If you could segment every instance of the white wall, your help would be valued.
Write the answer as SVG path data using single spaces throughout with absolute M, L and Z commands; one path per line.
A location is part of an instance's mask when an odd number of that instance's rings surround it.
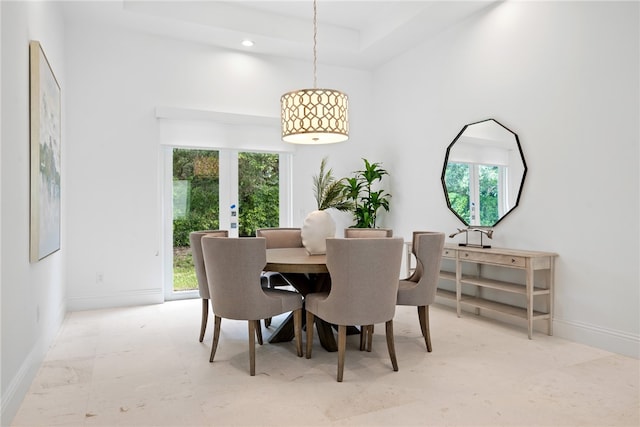
M 66 28 L 68 121 L 67 144 L 67 220 L 71 225 L 68 240 L 68 305 L 71 310 L 145 303 L 163 302 L 161 168 L 159 130 L 155 112 L 156 106 L 278 117 L 281 93 L 309 85 L 313 78 L 311 63 L 278 59 L 223 50 L 203 45 L 170 40 L 100 26 L 69 23 Z M 347 91 L 352 97 L 353 152 L 355 161 L 359 160 L 358 144 L 368 144 L 364 123 L 371 117 L 371 73 L 333 67 L 319 67 L 319 83 Z M 294 160 L 294 213 L 314 210 L 310 171 L 316 172 L 326 148 L 300 150 Z M 97 279 L 99 273 L 103 279 L 101 284 Z
M 638 357 L 640 329 L 639 258 L 639 89 L 639 4 L 635 2 L 505 2 L 445 32 L 376 70 L 374 82 L 378 122 L 383 124 L 381 145 L 403 147 L 391 150 L 385 160 L 393 175 L 393 213 L 390 224 L 398 234 L 409 238 L 411 229 L 436 229 L 450 233 L 462 225 L 446 207 L 440 179 L 445 149 L 464 125 L 487 118 L 494 118 L 518 134 L 529 169 L 519 207 L 495 228 L 493 246 L 558 252 L 554 334 Z
M 2 129 L 3 116 L 2 115 L 2 104 L 1 100 L 4 99 L 2 95 L 3 92 L 2 87 L 2 49 L 2 32 L 0 29 L 0 201 L 2 201 L 2 181 L 3 183 L 2 174 L 2 145 L 3 136 Z M 2 369 L 2 340 L 0 336 L 0 415 L 4 413 L 3 406 L 5 392 L 2 383 L 1 375 Z M 0 244 L 0 322 L 2 318 L 2 275 L 1 273 L 3 269 L 2 267 L 3 263 L 2 258 L 2 244 Z M 0 208 L 0 243 L 2 241 L 2 211 Z M 2 7 L 0 4 L 0 24 L 2 21 Z M 0 423 L 3 423 L 3 417 L 0 416 Z
M 65 275 L 64 260 L 67 242 L 65 238 L 66 224 L 64 217 L 66 211 L 65 174 L 66 153 L 64 112 L 65 96 L 65 70 L 62 20 L 55 3 L 1 2 L 1 42 L 2 66 L 1 79 L 2 104 L 1 153 L 0 158 L 2 215 L 1 219 L 2 253 L 1 286 L 1 345 L 2 351 L 1 376 L 2 425 L 7 425 L 18 407 L 41 363 L 50 343 L 60 327 L 65 311 Z M 39 40 L 62 88 L 63 115 L 62 176 L 62 249 L 37 263 L 29 264 L 29 179 L 30 175 L 29 150 L 29 40 Z
M 322 65 L 319 70 L 319 84 L 346 91 L 350 95 L 351 140 L 334 146 L 297 148 L 293 163 L 294 224 L 315 208 L 310 182 L 325 154 L 338 177 L 362 167 L 361 157 L 380 162 L 391 172 L 392 213 L 383 224 L 394 228 L 395 234 L 409 238 L 413 228 L 452 231 L 461 224 L 446 208 L 439 180 L 445 148 L 464 124 L 492 117 L 519 133 L 529 168 L 521 205 L 497 226 L 493 245 L 554 251 L 558 254 L 555 334 L 637 356 L 639 336 L 638 245 L 639 193 L 638 189 L 639 43 L 638 3 L 503 2 L 491 11 L 459 24 L 371 73 Z M 62 320 L 66 289 L 70 310 L 162 301 L 160 155 L 155 107 L 162 106 L 277 117 L 281 93 L 311 84 L 312 71 L 310 63 L 244 54 L 89 25 L 66 23 L 64 31 L 54 2 L 0 2 L 2 52 L 1 215 L 2 423 L 10 419 Z M 63 101 L 63 250 L 36 264 L 29 264 L 28 53 L 28 39 L 40 39 L 61 85 Z M 351 223 L 348 215 L 337 214 L 338 230 Z M 102 273 L 103 283 L 96 283 L 97 274 Z

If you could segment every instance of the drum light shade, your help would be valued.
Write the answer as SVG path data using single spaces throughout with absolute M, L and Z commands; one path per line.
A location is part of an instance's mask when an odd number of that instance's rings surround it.
M 325 144 L 342 142 L 347 140 L 349 131 L 348 120 L 348 96 L 340 91 L 329 89 L 302 89 L 284 94 L 281 98 L 282 139 L 286 142 L 300 144 Z
M 282 140 L 289 143 L 302 144 L 325 144 L 342 142 L 347 140 L 349 136 L 348 111 L 348 96 L 338 90 L 317 88 L 317 1 L 313 0 L 313 89 L 302 89 L 286 93 L 281 96 L 281 118 Z

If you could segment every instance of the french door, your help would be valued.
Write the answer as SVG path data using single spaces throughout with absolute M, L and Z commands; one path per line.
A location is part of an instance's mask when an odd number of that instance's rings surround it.
M 226 149 L 200 149 L 180 147 L 164 147 L 163 221 L 164 227 L 164 278 L 165 300 L 198 297 L 198 286 L 193 266 L 188 236 L 191 231 L 210 229 L 228 229 L 230 237 L 254 236 L 257 228 L 289 225 L 291 221 L 290 154 L 241 151 Z

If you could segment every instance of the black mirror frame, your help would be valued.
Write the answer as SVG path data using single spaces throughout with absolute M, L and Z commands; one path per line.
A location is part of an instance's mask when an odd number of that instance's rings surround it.
M 445 181 L 445 177 L 450 151 L 453 146 L 464 133 L 468 127 L 481 123 L 492 121 L 514 135 L 518 149 L 523 165 L 523 172 L 517 197 L 514 206 L 494 223 L 492 226 L 473 226 L 479 228 L 489 228 L 494 227 L 506 217 L 518 206 L 523 189 L 528 168 L 525 159 L 519 139 L 518 135 L 510 129 L 494 119 L 487 119 L 468 124 L 463 127 L 452 142 L 447 146 L 441 177 L 441 182 L 448 209 L 467 227 L 471 227 L 451 206 L 449 197 Z

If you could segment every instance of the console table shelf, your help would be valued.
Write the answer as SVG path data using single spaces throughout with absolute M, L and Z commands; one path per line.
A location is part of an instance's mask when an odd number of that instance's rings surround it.
M 532 338 L 534 320 L 548 320 L 548 333 L 552 336 L 554 269 L 555 253 L 534 251 L 527 251 L 499 248 L 485 248 L 463 247 L 447 244 L 443 251 L 443 259 L 455 264 L 455 272 L 443 270 L 439 273 L 441 281 L 455 282 L 455 292 L 439 288 L 436 296 L 456 301 L 457 312 L 460 317 L 462 304 L 476 308 L 476 314 L 481 314 L 481 310 L 487 310 L 525 319 L 528 326 L 528 338 Z M 524 306 L 518 306 L 519 300 L 509 304 L 493 300 L 488 295 L 484 295 L 485 289 L 500 293 L 524 296 Z M 522 280 L 506 281 L 488 277 L 486 270 L 490 265 L 494 270 L 494 274 L 505 273 L 501 269 L 522 271 Z M 534 310 L 534 304 L 542 305 L 544 310 Z M 470 274 L 467 270 L 473 270 L 475 274 Z
M 464 285 L 466 284 L 485 287 L 518 294 L 526 295 L 526 287 L 519 284 L 514 284 L 514 283 L 476 277 L 463 275 L 460 282 Z M 534 295 L 549 293 L 550 289 L 538 288 L 534 287 L 533 291 Z M 454 276 L 454 281 L 455 279 L 455 273 Z
M 456 299 L 456 293 L 442 289 L 437 289 L 436 295 L 439 297 L 444 298 L 455 301 Z
M 486 309 L 521 318 L 527 319 L 527 309 L 522 308 L 511 305 L 474 297 L 467 297 L 465 296 L 460 299 L 460 303 L 469 305 L 478 308 Z M 536 311 L 533 311 L 533 315 L 534 319 L 548 319 L 550 315 L 549 314 Z
M 453 272 L 440 271 L 440 278 L 441 278 L 454 281 L 456 280 L 456 274 Z

